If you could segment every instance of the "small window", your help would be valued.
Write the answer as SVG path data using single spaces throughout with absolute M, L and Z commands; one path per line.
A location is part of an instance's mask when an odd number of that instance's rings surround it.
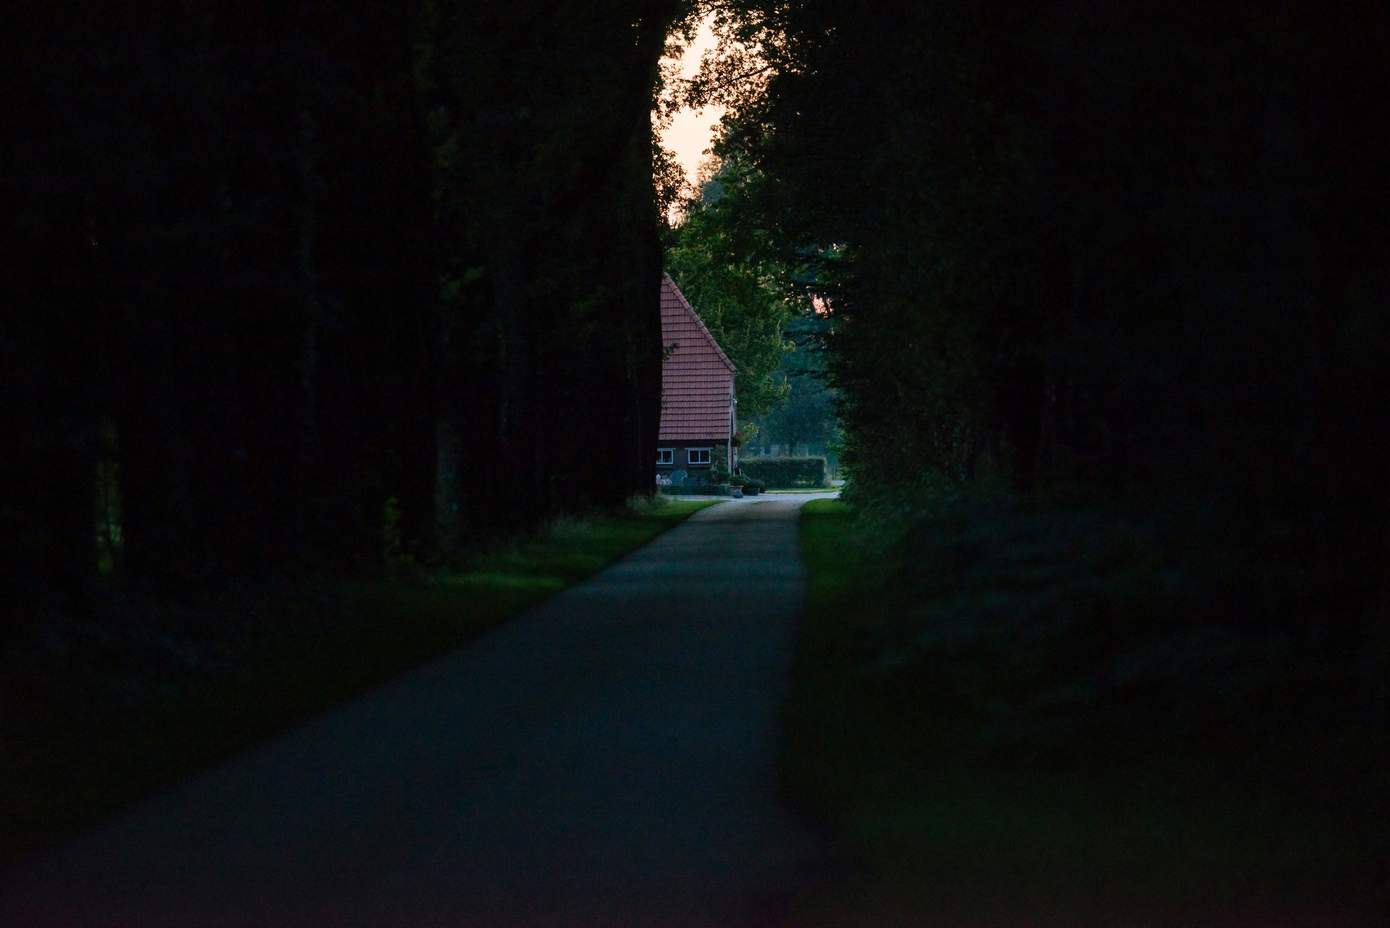
M 692 448 L 688 450 L 688 463 L 694 465 L 702 464 L 707 465 L 711 463 L 711 448 Z
M 670 448 L 659 448 L 657 454 L 657 465 L 674 465 L 674 449 Z

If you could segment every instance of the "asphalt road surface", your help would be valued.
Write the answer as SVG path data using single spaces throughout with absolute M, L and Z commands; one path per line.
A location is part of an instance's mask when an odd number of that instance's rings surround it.
M 797 511 L 805 497 L 773 496 L 726 502 L 701 512 L 612 567 L 509 623 L 465 650 L 441 658 L 137 807 L 66 847 L 36 858 L 0 877 L 0 926 L 745 926 L 774 924 L 818 854 L 816 842 L 779 801 L 775 783 L 778 719 L 805 577 L 797 553 Z

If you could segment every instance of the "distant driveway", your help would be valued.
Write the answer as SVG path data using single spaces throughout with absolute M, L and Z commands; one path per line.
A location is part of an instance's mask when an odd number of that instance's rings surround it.
M 93 834 L 0 878 L 0 924 L 11 926 L 696 926 L 760 925 L 774 919 L 818 849 L 780 803 L 775 788 L 777 720 L 805 578 L 797 553 L 797 510 L 806 497 L 780 495 L 730 501 L 707 509 L 614 566 L 497 630 L 468 649 L 446 656 L 134 809 Z

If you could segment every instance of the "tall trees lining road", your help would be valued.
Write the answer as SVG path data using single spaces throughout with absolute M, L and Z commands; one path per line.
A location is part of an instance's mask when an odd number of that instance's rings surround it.
M 20 3 L 0 43 L 10 110 L 1 173 L 9 288 L 0 336 L 4 562 L 25 595 L 84 589 L 100 564 L 156 586 L 284 564 L 366 565 L 379 559 L 387 500 L 396 499 L 406 546 L 431 553 L 586 502 L 613 502 L 648 485 L 661 355 L 655 297 L 660 265 L 650 114 L 665 37 L 692 2 L 336 5 Z M 1079 487 L 1099 496 L 1214 500 L 1272 547 L 1304 552 L 1309 589 L 1375 588 L 1390 516 L 1377 449 L 1385 443 L 1387 209 L 1379 115 L 1390 14 L 1371 2 L 1314 12 L 1299 4 L 929 2 L 861 5 L 826 0 L 720 0 L 730 30 L 748 42 L 691 89 L 724 96 L 738 118 L 724 145 L 757 182 L 758 241 L 690 261 L 743 260 L 736 282 L 776 294 L 757 262 L 772 254 L 833 306 L 832 365 L 858 494 L 1003 483 L 1028 496 Z M 119 501 L 119 532 L 96 533 L 96 510 Z M 750 331 L 751 345 L 776 353 L 778 338 Z
M 1385 138 L 1377 123 L 1387 80 L 1380 53 L 1390 35 L 1385 6 L 1361 2 L 1332 11 L 1296 4 L 926 2 L 861 5 L 825 0 L 721 2 L 728 34 L 759 48 L 771 69 L 762 88 L 739 85 L 747 55 L 738 51 L 706 71 L 702 86 L 727 95 L 737 117 L 728 142 L 767 177 L 768 225 L 792 244 L 834 249 L 814 285 L 835 307 L 832 365 L 840 391 L 854 494 L 867 501 L 931 488 L 953 493 L 994 482 L 1028 496 L 1071 495 L 1213 507 L 1215 522 L 1295 565 L 1302 594 L 1329 605 L 1341 591 L 1381 589 L 1389 512 L 1378 448 L 1390 440 L 1380 398 L 1390 395 L 1385 267 L 1390 267 Z
M 89 588 L 99 564 L 93 511 L 119 485 L 119 568 L 130 581 L 165 586 L 221 573 L 318 566 L 364 567 L 379 559 L 387 500 L 396 499 L 407 546 L 421 553 L 533 523 L 564 507 L 612 503 L 647 487 L 658 412 L 660 217 L 652 188 L 650 112 L 666 31 L 685 6 L 675 0 L 604 5 L 482 4 L 422 0 L 405 4 L 20 4 L 1 48 L 9 103 L 3 173 L 8 284 L 3 331 L 3 555 L 20 601 Z

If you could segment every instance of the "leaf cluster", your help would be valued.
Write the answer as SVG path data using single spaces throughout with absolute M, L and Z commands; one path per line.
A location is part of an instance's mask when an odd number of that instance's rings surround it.
M 736 367 L 736 389 L 740 418 L 747 420 L 764 414 L 786 395 L 786 385 L 775 374 L 785 354 L 792 348 L 784 333 L 797 305 L 784 287 L 784 258 L 778 237 L 763 224 L 760 202 L 764 194 L 762 175 L 746 163 L 736 159 L 725 161 L 719 172 L 705 182 L 699 194 L 687 202 L 683 223 L 669 233 L 665 266 Z

